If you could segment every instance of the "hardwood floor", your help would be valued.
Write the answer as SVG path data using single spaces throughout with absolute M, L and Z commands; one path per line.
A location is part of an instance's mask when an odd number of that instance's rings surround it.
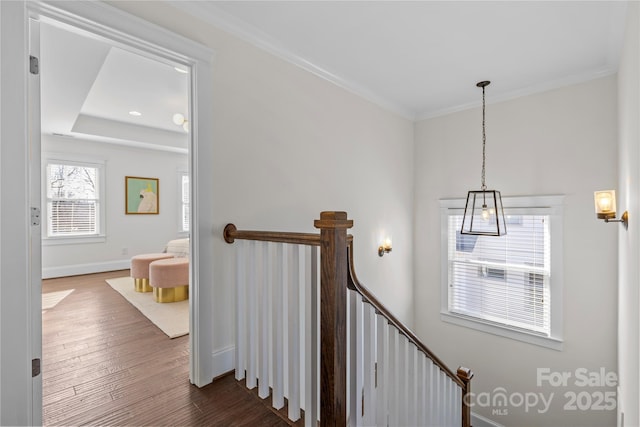
M 188 381 L 189 368 L 188 336 L 170 339 L 106 283 L 104 279 L 127 276 L 129 271 L 122 271 L 44 280 L 43 294 L 68 290 L 74 290 L 52 308 L 43 311 L 43 425 L 78 426 L 83 425 L 174 426 L 273 426 L 302 425 L 301 420 L 294 424 L 287 420 L 284 410 L 276 411 L 270 408 L 270 399 L 263 400 L 229 374 L 200 389 L 192 385 Z

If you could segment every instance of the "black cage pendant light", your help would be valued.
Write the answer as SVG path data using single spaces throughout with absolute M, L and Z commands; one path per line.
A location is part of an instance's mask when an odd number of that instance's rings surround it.
M 482 163 L 481 190 L 473 191 L 469 191 L 466 202 L 461 232 L 461 234 L 492 236 L 499 236 L 507 234 L 502 202 L 500 192 L 495 190 L 487 190 L 485 182 L 486 144 L 485 119 L 485 87 L 489 85 L 491 81 L 480 81 L 476 86 L 482 88 Z

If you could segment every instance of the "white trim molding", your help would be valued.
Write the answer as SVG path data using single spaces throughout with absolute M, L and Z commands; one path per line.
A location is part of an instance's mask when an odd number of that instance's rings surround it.
M 403 107 L 376 94 L 370 89 L 354 81 L 344 78 L 333 72 L 317 65 L 309 60 L 294 53 L 267 34 L 227 13 L 210 2 L 167 0 L 166 2 L 187 13 L 237 37 L 242 40 L 247 42 L 258 48 L 305 70 L 381 107 L 386 110 L 412 121 L 416 118 L 415 113 Z
M 480 415 L 476 413 L 472 412 L 471 416 L 472 420 L 472 425 L 475 427 L 504 427 L 503 425 L 496 422 Z
M 214 267 L 209 260 L 213 259 L 213 236 L 206 232 L 200 233 L 200 227 L 207 227 L 207 223 L 197 220 L 201 218 L 211 221 L 214 216 L 213 201 L 209 188 L 206 189 L 208 197 L 199 197 L 198 181 L 209 183 L 214 179 L 209 163 L 213 155 L 213 128 L 210 120 L 200 119 L 212 117 L 213 113 L 213 69 L 214 51 L 208 47 L 107 4 L 96 1 L 68 2 L 47 2 L 33 1 L 25 3 L 32 18 L 54 23 L 63 26 L 71 31 L 80 31 L 95 37 L 106 39 L 114 45 L 142 55 L 183 65 L 190 68 L 190 109 L 192 116 L 191 146 L 189 160 L 193 183 L 191 191 L 192 201 L 191 221 L 192 227 L 190 272 L 191 276 L 190 315 L 190 381 L 200 387 L 212 382 L 214 369 L 212 356 L 214 338 L 209 326 L 215 324 L 212 306 L 214 287 Z M 28 56 L 27 52 L 23 52 L 22 59 Z
M 538 334 L 531 331 L 511 326 L 503 325 L 478 318 L 455 313 L 449 311 L 449 291 L 448 226 L 449 215 L 454 214 L 463 215 L 465 199 L 440 199 L 441 221 L 441 308 L 440 317 L 442 321 L 477 330 L 483 332 L 540 346 L 559 351 L 563 350 L 563 263 L 562 259 L 563 247 L 563 213 L 564 195 L 544 195 L 538 196 L 502 197 L 504 210 L 521 211 L 530 214 L 544 214 L 550 216 L 551 254 L 550 264 L 552 281 L 550 289 L 550 332 L 549 336 Z
M 212 354 L 212 358 L 214 365 L 213 378 L 215 378 L 225 374 L 235 369 L 235 345 L 229 346 L 219 350 L 214 351 Z
M 130 268 L 130 259 L 118 260 L 95 263 L 80 264 L 50 267 L 44 267 L 42 270 L 42 278 L 44 279 L 71 276 L 121 270 L 126 270 Z

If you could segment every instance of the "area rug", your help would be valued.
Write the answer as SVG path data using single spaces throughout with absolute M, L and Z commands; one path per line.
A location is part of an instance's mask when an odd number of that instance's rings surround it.
M 130 276 L 105 280 L 108 284 L 141 312 L 146 317 L 166 334 L 170 339 L 189 334 L 189 300 L 170 303 L 155 303 L 153 293 L 145 293 L 135 292 L 134 287 L 134 280 Z
M 72 293 L 74 289 L 60 291 L 44 293 L 42 295 L 42 310 L 47 310 L 53 308 L 65 298 Z

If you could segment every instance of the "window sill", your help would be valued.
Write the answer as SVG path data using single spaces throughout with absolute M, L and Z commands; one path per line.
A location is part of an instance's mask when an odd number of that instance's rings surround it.
M 551 349 L 558 351 L 562 351 L 563 347 L 563 340 L 556 338 L 543 336 L 521 330 L 484 321 L 467 316 L 452 313 L 444 311 L 441 314 L 441 320 L 448 323 L 466 327 L 487 333 Z
M 46 246 L 67 245 L 78 244 L 103 243 L 106 242 L 106 235 L 94 235 L 90 236 L 75 236 L 53 237 L 47 237 L 42 239 L 42 245 Z

